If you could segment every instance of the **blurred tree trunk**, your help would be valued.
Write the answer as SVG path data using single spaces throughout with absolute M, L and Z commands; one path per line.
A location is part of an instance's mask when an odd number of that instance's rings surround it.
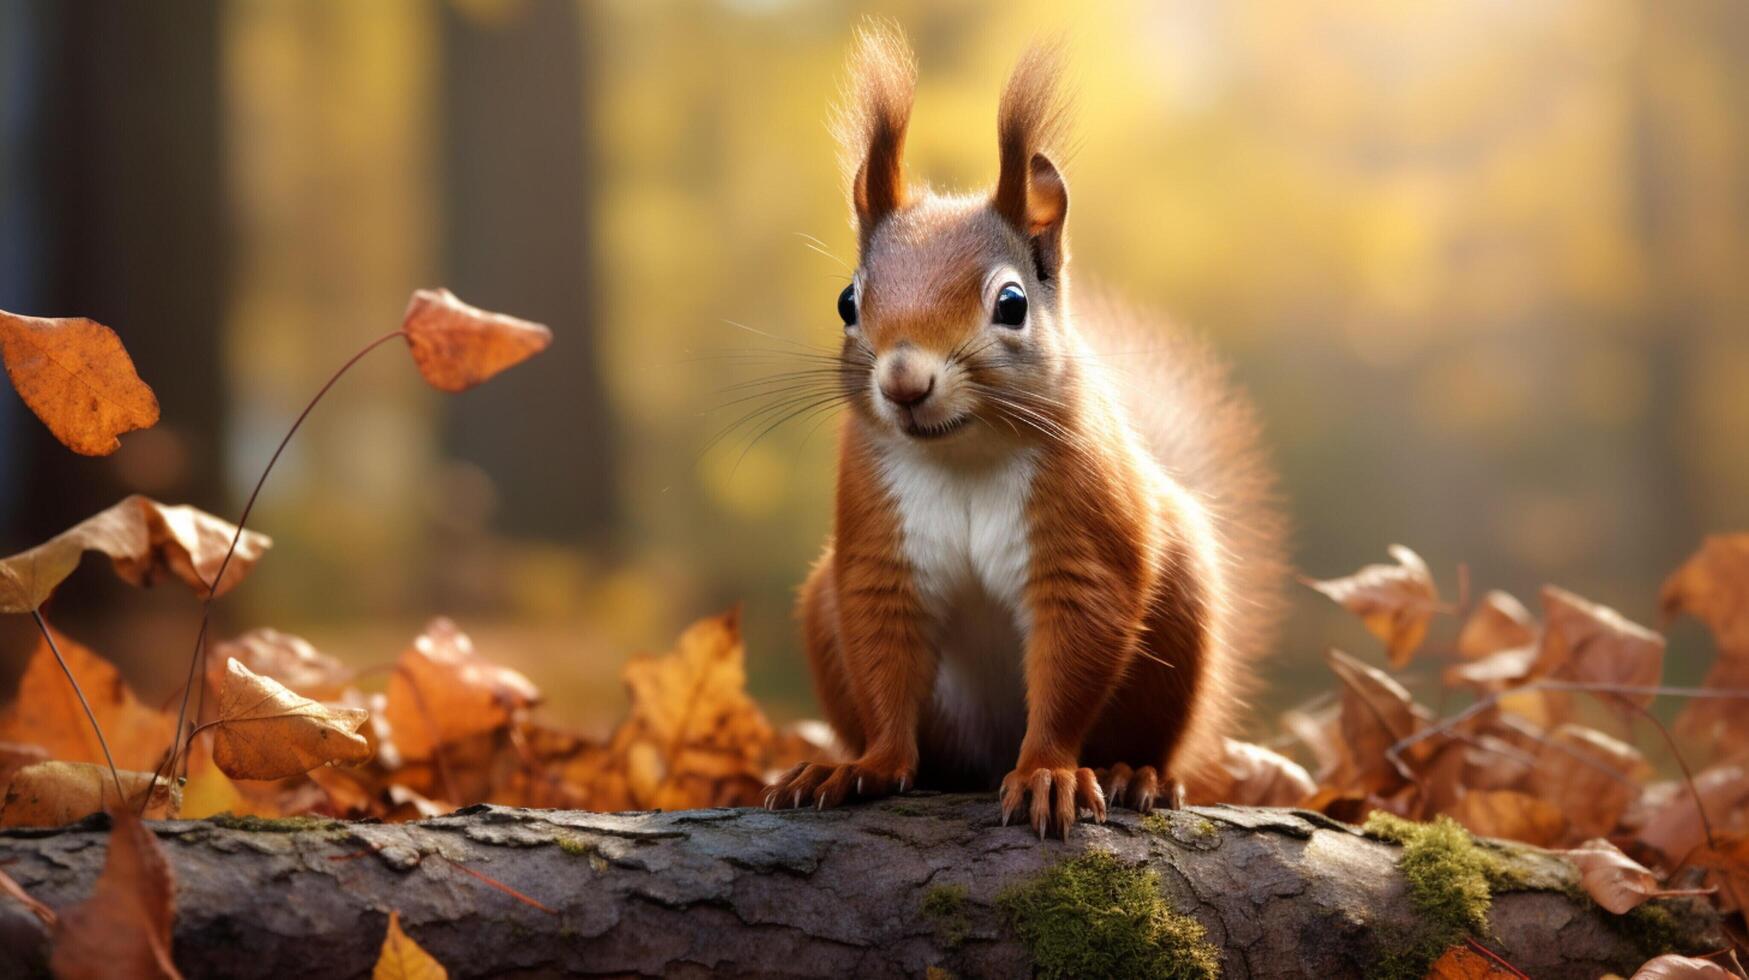
M 98 460 L 75 456 L 32 420 L 23 429 L 17 521 L 10 522 L 22 539 L 6 545 L 33 543 L 134 490 L 224 510 L 221 457 L 224 391 L 219 358 L 227 279 L 218 51 L 219 5 L 199 0 L 134 4 L 65 3 L 40 0 L 11 8 L 7 27 L 20 31 L 33 54 L 31 69 L 7 99 L 25 104 L 25 193 L 33 194 L 31 231 L 10 246 L 30 251 L 30 278 L 5 298 L 11 308 L 30 314 L 87 316 L 115 327 L 160 402 L 163 420 L 150 435 L 129 437 L 115 456 Z
M 589 16 L 586 4 L 530 3 L 481 12 L 464 5 L 444 6 L 442 93 L 446 283 L 467 302 L 547 323 L 557 335 L 553 349 L 499 381 L 445 404 L 444 448 L 490 473 L 498 490 L 498 528 L 512 534 L 600 546 L 614 524 L 614 450 L 597 346 L 598 322 L 591 298 L 590 171 L 583 18 Z

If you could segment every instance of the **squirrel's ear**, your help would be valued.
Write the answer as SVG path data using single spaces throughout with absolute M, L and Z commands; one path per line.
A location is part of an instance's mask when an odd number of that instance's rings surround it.
M 999 109 L 998 128 L 1000 172 L 992 206 L 1011 226 L 1029 238 L 1040 279 L 1055 278 L 1065 258 L 1063 231 L 1067 208 L 1067 187 L 1058 169 L 1041 150 L 1057 142 L 1065 125 L 1066 105 L 1059 93 L 1060 51 L 1053 46 L 1031 48 L 1016 66 L 1004 90 Z
M 916 70 L 913 55 L 897 28 L 876 22 L 860 28 L 850 60 L 847 81 L 834 127 L 839 141 L 841 165 L 849 179 L 851 196 L 860 235 L 865 243 L 879 222 L 907 203 L 902 166 L 903 147 L 914 97 Z

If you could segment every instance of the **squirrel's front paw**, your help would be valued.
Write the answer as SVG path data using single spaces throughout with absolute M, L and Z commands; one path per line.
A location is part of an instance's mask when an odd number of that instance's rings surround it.
M 1000 793 L 1003 825 L 1007 824 L 1030 795 L 1030 822 L 1042 840 L 1052 830 L 1065 841 L 1070 827 L 1075 821 L 1080 808 L 1090 809 L 1097 822 L 1103 823 L 1106 816 L 1105 800 L 1093 770 L 1085 768 L 1040 768 L 1021 767 L 1011 772 L 1002 782 Z
M 797 808 L 811 804 L 817 809 L 838 805 L 850 799 L 869 800 L 907 791 L 914 784 L 915 772 L 909 767 L 887 765 L 865 759 L 845 764 L 799 764 L 778 778 L 766 791 L 763 803 L 767 809 Z

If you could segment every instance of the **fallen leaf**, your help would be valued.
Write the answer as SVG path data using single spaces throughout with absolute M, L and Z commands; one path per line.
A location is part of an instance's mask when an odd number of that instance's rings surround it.
M 1661 679 L 1665 642 L 1662 636 L 1623 617 L 1617 612 L 1551 585 L 1542 590 L 1546 622 L 1534 675 L 1583 683 L 1631 686 L 1656 686 Z M 1650 704 L 1654 696 L 1649 694 L 1614 696 L 1643 707 Z
M 1473 790 L 1465 794 L 1449 812 L 1453 818 L 1477 835 L 1515 840 L 1543 847 L 1552 846 L 1566 836 L 1567 819 L 1559 809 L 1529 794 L 1512 790 Z
M 181 819 L 196 820 L 223 813 L 269 817 L 281 817 L 289 811 L 275 802 L 273 793 L 257 791 L 257 787 L 270 790 L 257 784 L 247 791 L 224 774 L 214 762 L 210 745 L 212 736 L 210 732 L 197 736 L 189 752 L 187 774 L 182 793 L 182 803 L 178 815 Z
M 373 980 L 446 980 L 447 972 L 441 964 L 408 936 L 401 928 L 397 912 L 391 911 L 386 933 L 378 960 L 373 969 Z
M 398 749 L 406 759 L 430 759 L 435 747 L 461 738 L 506 727 L 517 713 L 539 701 L 539 691 L 523 674 L 482 657 L 475 650 L 471 639 L 448 620 L 440 617 L 428 624 L 425 630 L 399 658 L 389 681 L 385 714 Z
M 123 770 L 118 773 L 126 799 L 118 801 L 115 780 L 107 766 L 74 762 L 50 761 L 24 767 L 17 772 L 7 790 L 4 804 L 0 811 L 0 826 L 61 826 L 121 804 L 119 808 L 137 812 L 142 797 L 149 789 L 153 793 L 145 815 L 158 820 L 177 816 L 181 803 L 181 786 L 155 779 L 152 773 Z
M 46 641 L 41 638 L 27 665 L 14 700 L 0 715 L 0 739 L 41 745 L 51 758 L 69 762 L 106 763 L 102 748 L 71 686 Z M 105 734 L 117 768 L 142 770 L 155 768 L 173 742 L 174 718 L 139 701 L 115 667 L 61 632 L 52 630 L 55 642 Z
M 432 800 L 404 785 L 394 784 L 389 786 L 386 794 L 391 807 L 380 817 L 386 823 L 404 823 L 436 817 L 450 812 L 455 808 Z
M 38 608 L 77 566 L 85 551 L 98 551 L 110 557 L 116 574 L 134 585 L 150 586 L 167 575 L 181 579 L 204 598 L 238 529 L 221 519 L 188 506 L 168 506 L 135 494 L 29 550 L 0 561 L 0 613 L 24 613 Z M 238 584 L 271 545 L 271 539 L 257 532 L 245 531 L 214 594 L 222 595 Z
M 50 968 L 59 980 L 102 980 L 114 977 L 139 978 L 180 978 L 172 959 L 173 883 L 170 868 L 154 834 L 126 807 L 115 809 L 105 864 L 89 899 L 62 912 L 54 931 Z
M 1624 914 L 1661 893 L 1660 882 L 1651 871 L 1630 858 L 1605 839 L 1596 838 L 1586 841 L 1577 848 L 1559 853 L 1573 863 L 1580 873 L 1581 885 L 1600 906 L 1617 915 Z
M 1476 660 L 1503 650 L 1533 645 L 1537 636 L 1537 624 L 1529 612 L 1513 595 L 1495 589 L 1489 592 L 1466 621 L 1459 634 L 1457 648 L 1459 655 L 1467 660 Z
M 297 694 L 319 701 L 340 700 L 354 673 L 337 659 L 319 652 L 308 642 L 296 636 L 263 627 L 211 646 L 207 659 L 208 684 L 215 695 L 222 690 L 227 673 L 227 660 L 235 659 L 256 674 L 272 678 Z
M 1366 566 L 1350 576 L 1328 580 L 1306 580 L 1306 584 L 1330 598 L 1361 618 L 1367 629 L 1385 643 L 1390 663 L 1395 667 L 1406 666 L 1425 637 L 1431 616 L 1442 609 L 1434 581 L 1423 560 L 1406 546 L 1392 545 L 1389 551 L 1396 565 L 1375 564 Z
M 333 763 L 360 764 L 372 758 L 369 743 L 357 730 L 368 718 L 365 709 L 325 705 L 298 695 L 271 678 L 255 674 L 236 659 L 227 660 L 227 674 L 219 697 L 218 716 L 214 731 L 213 759 L 218 768 L 229 777 L 247 779 L 277 779 L 300 774 Z
M 1663 804 L 1647 814 L 1639 831 L 1639 841 L 1661 853 L 1671 862 L 1678 862 L 1706 842 L 1706 833 L 1697 808 L 1696 793 L 1714 826 L 1728 826 L 1737 812 L 1749 807 L 1749 774 L 1740 764 L 1725 764 L 1710 767 L 1693 778 L 1694 793 L 1690 792 L 1685 783 L 1680 783 Z
M 1672 954 L 1665 954 L 1648 961 L 1633 974 L 1631 980 L 1735 980 L 1735 975 L 1709 960 Z
M 1316 792 L 1317 786 L 1303 767 L 1282 755 L 1262 746 L 1225 737 L 1221 756 L 1210 765 L 1203 767 L 1198 778 L 1185 788 L 1190 802 L 1200 805 L 1223 803 L 1246 806 L 1295 807 Z
M 414 361 L 427 383 L 446 392 L 461 392 L 548 348 L 553 334 L 545 325 L 479 309 L 464 303 L 447 289 L 415 291 L 406 311 L 403 324 Z
M 1320 783 L 1328 781 L 1345 761 L 1346 755 L 1341 742 L 1341 704 L 1337 699 L 1324 698 L 1325 703 L 1302 706 L 1283 713 L 1280 720 L 1281 727 L 1295 738 L 1311 752 L 1317 765 L 1316 780 Z
M 1393 745 L 1415 732 L 1419 726 L 1412 699 L 1404 687 L 1385 673 L 1332 648 L 1326 654 L 1325 660 L 1341 682 L 1341 740 L 1351 780 L 1370 792 L 1378 792 L 1397 784 L 1401 779 L 1385 754 Z
M 0 799 L 3 799 L 5 791 L 17 771 L 26 766 L 50 760 L 50 753 L 40 745 L 6 742 L 0 741 Z
M 622 671 L 631 697 L 631 712 L 609 741 L 609 758 L 618 764 L 601 777 L 629 789 L 633 807 L 662 809 L 749 804 L 757 800 L 764 785 L 765 760 L 775 734 L 756 704 L 745 693 L 744 651 L 739 630 L 738 610 L 696 622 L 683 633 L 674 652 L 661 656 L 642 654 L 633 658 Z
M 1696 697 L 1688 700 L 1676 717 L 1672 729 L 1681 738 L 1719 754 L 1728 754 L 1749 744 L 1749 699 Z M 1716 691 L 1749 691 L 1749 658 L 1731 657 L 1722 653 L 1709 670 L 1702 683 L 1703 688 Z
M 132 361 L 116 333 L 106 326 L 85 318 L 38 318 L 0 311 L 0 357 L 18 395 L 63 445 L 82 455 L 105 456 L 119 448 L 119 434 L 152 426 L 159 420 L 159 406 L 152 389 L 139 378 Z
M 1465 944 L 1459 944 L 1451 947 L 1430 966 L 1426 976 L 1427 980 L 1486 980 L 1498 977 L 1521 977 L 1522 974 L 1506 968 L 1492 959 L 1477 952 Z
M 1720 886 L 1720 907 L 1727 912 L 1743 909 L 1744 901 L 1749 898 L 1749 832 L 1715 832 L 1713 843 L 1701 845 L 1686 856 L 1687 863 L 1709 870 L 1708 880 Z
M 1629 805 L 1641 793 L 1641 783 L 1652 775 L 1652 768 L 1636 748 L 1594 729 L 1566 723 L 1549 733 L 1539 752 L 1536 778 L 1531 781 L 1532 792 L 1568 816 L 1575 836 L 1600 837 L 1612 832 Z
M 1696 553 L 1665 581 L 1660 591 L 1660 608 L 1666 623 L 1683 614 L 1694 615 L 1706 624 L 1714 635 L 1722 659 L 1749 659 L 1749 534 L 1709 535 Z
M 1534 644 L 1497 651 L 1473 660 L 1452 665 L 1443 672 L 1443 682 L 1450 686 L 1467 686 L 1486 692 L 1498 691 L 1515 686 L 1527 680 L 1539 656 L 1539 649 Z

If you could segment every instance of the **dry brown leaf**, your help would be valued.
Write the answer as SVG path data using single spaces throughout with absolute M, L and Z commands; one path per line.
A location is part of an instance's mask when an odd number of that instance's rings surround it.
M 1554 845 L 1566 835 L 1567 819 L 1559 809 L 1529 794 L 1512 790 L 1474 790 L 1466 793 L 1449 812 L 1452 817 L 1477 835 L 1515 840 L 1545 847 Z
M 227 674 L 227 661 L 234 658 L 255 674 L 272 678 L 297 694 L 319 701 L 340 700 L 354 673 L 337 659 L 321 653 L 302 638 L 270 628 L 251 630 L 231 640 L 215 644 L 207 653 L 208 684 L 215 695 L 222 690 Z
M 436 817 L 451 812 L 454 807 L 428 798 L 408 787 L 391 783 L 386 792 L 390 807 L 380 816 L 383 821 L 389 823 L 404 823 Z
M 167 506 L 142 496 L 132 495 L 28 551 L 0 560 L 0 613 L 25 613 L 38 608 L 76 567 L 85 551 L 99 551 L 110 557 L 116 574 L 134 585 L 150 586 L 167 575 L 177 577 L 203 597 L 224 559 L 237 527 L 191 506 Z M 271 539 L 255 531 L 245 531 L 215 593 L 220 596 L 238 584 L 271 545 Z
M 1678 736 L 1715 754 L 1729 754 L 1749 744 L 1749 700 L 1738 698 L 1692 698 L 1684 705 L 1675 718 L 1673 730 Z M 1749 659 L 1733 659 L 1722 656 L 1711 666 L 1701 685 L 1710 690 L 1721 691 L 1726 690 L 1749 691 Z
M 548 348 L 553 334 L 545 325 L 479 309 L 463 302 L 446 289 L 415 291 L 402 322 L 415 363 L 427 383 L 446 392 L 461 392 Z
M 1521 978 L 1522 974 L 1509 969 L 1462 943 L 1451 947 L 1430 966 L 1425 980 L 1487 980 L 1498 977 Z
M 1661 678 L 1665 642 L 1662 636 L 1623 617 L 1617 612 L 1551 585 L 1542 590 L 1546 622 L 1534 675 L 1591 684 L 1645 686 L 1656 686 Z M 1652 702 L 1653 694 L 1622 697 L 1643 707 Z
M 202 819 L 221 813 L 281 818 L 296 808 L 283 805 L 277 787 L 271 784 L 238 785 L 222 772 L 213 760 L 210 744 L 211 734 L 205 733 L 195 739 L 189 751 L 187 775 L 182 792 L 182 803 L 178 816 L 183 819 Z
M 115 809 L 105 864 L 89 899 L 62 912 L 54 932 L 50 967 L 58 980 L 106 980 L 110 978 L 180 978 L 172 959 L 173 885 L 170 867 L 154 835 L 129 808 Z
M 61 826 L 116 806 L 118 801 L 115 780 L 107 766 L 86 763 L 51 761 L 23 767 L 13 777 L 0 812 L 0 826 Z M 126 797 L 124 809 L 138 811 L 141 799 L 149 789 L 153 794 L 145 816 L 156 819 L 167 819 L 178 815 L 181 804 L 181 786 L 156 779 L 152 773 L 123 770 L 117 774 Z
M 1707 536 L 1699 551 L 1665 581 L 1660 592 L 1660 607 L 1666 623 L 1684 613 L 1693 615 L 1705 622 L 1714 635 L 1722 659 L 1749 659 L 1749 534 Z
M 1198 779 L 1185 788 L 1190 802 L 1201 805 L 1220 803 L 1248 806 L 1295 807 L 1316 792 L 1317 786 L 1303 767 L 1282 755 L 1262 746 L 1225 737 L 1222 755 L 1213 764 L 1204 768 Z
M 1709 960 L 1672 954 L 1665 954 L 1648 961 L 1635 972 L 1630 980 L 1736 980 L 1735 975 Z
M 117 335 L 106 326 L 85 318 L 38 318 L 0 311 L 0 360 L 22 400 L 65 446 L 82 455 L 105 456 L 119 448 L 119 435 L 156 424 L 160 408 L 152 389 L 139 378 L 131 359 Z
M 1532 792 L 1568 816 L 1575 837 L 1600 837 L 1611 833 L 1630 804 L 1640 795 L 1642 782 L 1652 775 L 1652 768 L 1636 748 L 1589 727 L 1567 724 L 1552 730 L 1538 753 L 1537 777 L 1529 781 Z
M 602 777 L 616 788 L 621 778 L 634 806 L 665 809 L 753 803 L 763 788 L 764 762 L 775 735 L 759 708 L 745 693 L 744 651 L 739 632 L 739 611 L 698 621 L 682 634 L 675 652 L 660 656 L 641 654 L 629 661 L 623 672 L 631 697 L 631 712 L 609 741 L 610 758 L 619 764 Z
M 366 739 L 357 730 L 368 718 L 366 709 L 325 705 L 298 695 L 273 679 L 253 673 L 238 660 L 227 660 L 227 675 L 219 696 L 218 717 L 214 731 L 213 761 L 224 774 L 233 778 L 264 780 L 298 775 L 320 766 L 337 763 L 355 765 L 369 761 L 372 752 Z
M 1696 775 L 1693 780 L 1694 792 L 1690 792 L 1686 784 L 1680 783 L 1663 804 L 1647 813 L 1638 835 L 1641 842 L 1663 854 L 1670 862 L 1678 862 L 1706 842 L 1706 833 L 1696 805 L 1696 793 L 1714 826 L 1728 826 L 1737 812 L 1749 806 L 1749 774 L 1740 764 L 1725 764 L 1711 767 Z
M 1302 706 L 1283 713 L 1280 720 L 1281 728 L 1290 734 L 1311 752 L 1317 767 L 1316 782 L 1327 782 L 1345 762 L 1346 756 L 1341 741 L 1341 705 L 1339 700 L 1329 698 L 1328 703 Z
M 26 766 L 49 760 L 51 756 L 47 750 L 39 745 L 8 742 L 0 742 L 0 799 L 3 799 L 6 790 L 17 771 Z
M 1503 591 L 1495 590 L 1489 592 L 1466 621 L 1459 634 L 1457 648 L 1459 655 L 1467 660 L 1476 660 L 1503 650 L 1534 645 L 1537 634 L 1537 625 L 1532 615 L 1515 597 Z
M 0 715 L 0 739 L 39 745 L 53 758 L 63 761 L 105 763 L 105 756 L 76 695 L 45 640 L 40 639 L 20 681 L 15 700 Z M 64 634 L 54 631 L 55 643 L 80 686 L 104 732 L 118 768 L 142 770 L 156 768 L 173 741 L 174 718 L 138 701 L 115 667 Z
M 508 726 L 517 713 L 539 701 L 540 693 L 520 672 L 493 663 L 475 652 L 471 639 L 446 618 L 433 619 L 426 629 L 399 658 L 389 682 L 385 714 L 396 745 L 406 759 L 429 759 L 435 746 Z
M 1404 687 L 1383 672 L 1332 648 L 1326 654 L 1326 661 L 1341 682 L 1341 734 L 1349 780 L 1370 792 L 1379 792 L 1396 785 L 1401 780 L 1385 753 L 1397 742 L 1415 732 L 1419 726 L 1412 699 Z
M 1600 906 L 1617 915 L 1624 914 L 1661 893 L 1660 882 L 1650 870 L 1634 861 L 1605 839 L 1595 838 L 1586 841 L 1575 849 L 1561 852 L 1580 871 L 1581 885 Z
M 372 980 L 446 980 L 447 972 L 441 964 L 408 936 L 401 928 L 397 912 L 391 911 L 387 930 L 378 960 L 373 969 Z
M 1709 870 L 1708 881 L 1720 886 L 1719 904 L 1724 911 L 1728 912 L 1742 909 L 1749 898 L 1749 833 L 1739 832 L 1715 832 L 1713 844 L 1700 846 L 1686 857 L 1689 864 Z
M 1366 566 L 1350 576 L 1328 580 L 1305 580 L 1307 584 L 1360 617 L 1367 629 L 1385 643 L 1389 660 L 1394 667 L 1406 666 L 1425 637 L 1431 617 L 1441 609 L 1437 588 L 1424 562 L 1415 552 L 1401 545 L 1392 545 L 1389 551 L 1396 565 L 1375 564 Z
M 1486 692 L 1498 691 L 1515 686 L 1527 680 L 1540 655 L 1536 645 L 1527 646 L 1503 649 L 1471 661 L 1455 664 L 1443 671 L 1443 682 L 1449 686 L 1467 686 Z

